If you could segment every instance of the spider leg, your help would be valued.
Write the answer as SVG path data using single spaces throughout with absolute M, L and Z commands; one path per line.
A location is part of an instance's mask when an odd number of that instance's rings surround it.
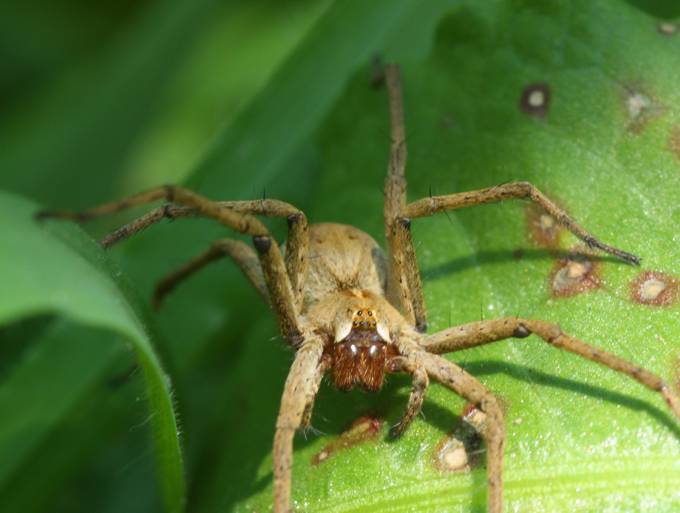
M 511 338 L 524 338 L 533 333 L 537 335 L 545 342 L 555 347 L 571 352 L 621 373 L 625 374 L 650 389 L 660 393 L 676 417 L 680 420 L 680 401 L 672 392 L 670 387 L 658 376 L 613 354 L 581 341 L 562 332 L 559 325 L 544 321 L 513 318 L 500 318 L 492 320 L 481 321 L 450 328 L 422 338 L 421 345 L 425 351 L 437 354 L 450 352 Z
M 313 397 L 311 397 L 305 407 L 300 425 L 300 429 L 305 430 L 311 429 L 311 421 L 315 399 L 316 394 L 321 384 L 321 382 L 325 374 L 331 368 L 331 362 L 330 358 L 323 356 L 316 370 L 316 373 L 314 377 L 314 388 L 315 392 Z
M 294 293 L 296 306 L 298 310 L 302 307 L 304 279 L 307 267 L 308 239 L 308 222 L 304 213 L 292 205 L 283 201 L 271 199 L 246 201 L 220 201 L 215 203 L 222 208 L 245 214 L 260 215 L 267 217 L 286 217 L 288 225 L 288 236 L 285 244 L 284 260 L 289 279 Z M 115 231 L 101 241 L 103 246 L 107 247 L 147 227 L 165 217 L 173 219 L 185 217 L 195 217 L 201 214 L 195 209 L 188 207 L 166 204 L 131 222 Z M 227 253 L 211 247 L 205 254 L 214 255 L 217 251 L 215 258 L 208 257 L 206 264 L 221 256 L 231 256 L 254 285 L 262 294 L 261 280 L 256 282 L 252 273 L 261 274 L 247 263 L 247 270 L 232 252 Z M 197 271 L 203 266 L 197 266 L 192 273 Z M 185 264 L 189 266 L 196 259 Z M 264 297 L 268 298 L 265 287 Z M 220 240 L 214 244 L 222 245 Z M 178 281 L 185 277 L 181 276 Z
M 302 339 L 298 318 L 301 296 L 295 292 L 301 288 L 301 278 L 304 274 L 307 235 L 306 220 L 303 213 L 286 203 L 274 200 L 235 202 L 215 202 L 185 188 L 177 186 L 167 185 L 117 201 L 105 204 L 79 213 L 58 211 L 38 213 L 37 218 L 55 217 L 82 221 L 162 199 L 193 210 L 193 215 L 210 218 L 237 232 L 251 236 L 258 256 L 273 308 L 278 318 L 282 334 L 294 346 L 300 345 Z M 276 216 L 287 215 L 291 225 L 291 232 L 296 234 L 291 253 L 296 256 L 288 264 L 294 271 L 295 279 L 291 280 L 286 264 L 277 244 L 273 243 L 271 235 L 266 227 L 252 213 Z M 118 240 L 165 217 L 173 209 L 163 206 L 163 216 L 147 214 L 146 219 L 138 223 L 134 221 L 119 230 L 122 235 Z M 291 283 L 298 282 L 295 290 Z
M 292 513 L 291 504 L 291 491 L 293 448 L 293 440 L 295 431 L 301 427 L 305 416 L 305 411 L 309 409 L 308 405 L 314 401 L 320 380 L 318 374 L 323 352 L 323 342 L 313 337 L 305 340 L 297 351 L 296 356 L 285 383 L 279 413 L 276 424 L 273 448 L 273 458 L 274 490 L 273 513 Z
M 229 257 L 235 262 L 251 283 L 255 287 L 265 300 L 269 301 L 267 288 L 261 267 L 256 253 L 251 247 L 241 241 L 225 238 L 213 242 L 208 250 L 193 258 L 177 269 L 167 275 L 157 283 L 153 294 L 152 303 L 155 309 L 159 309 L 164 298 L 181 282 L 202 269 L 210 263 L 225 257 Z
M 438 355 L 432 354 L 419 347 L 414 347 L 401 345 L 400 352 L 416 366 L 421 366 L 431 378 L 452 390 L 459 395 L 476 406 L 487 415 L 486 426 L 479 432 L 486 444 L 487 452 L 488 513 L 501 513 L 503 508 L 502 496 L 503 492 L 502 474 L 503 462 L 503 452 L 505 437 L 504 415 L 497 399 L 474 377 L 455 364 Z
M 286 217 L 288 222 L 288 235 L 286 242 L 284 259 L 298 307 L 302 305 L 302 289 L 307 266 L 306 256 L 308 247 L 308 222 L 303 212 L 289 203 L 273 199 L 238 201 L 223 201 L 213 202 L 217 206 L 237 212 L 268 217 Z M 167 203 L 127 223 L 101 239 L 100 243 L 104 248 L 108 248 L 166 218 L 173 219 L 203 216 L 200 210 L 192 207 Z M 55 217 L 83 221 L 161 199 L 157 194 L 158 188 L 125 199 L 105 204 L 83 212 L 55 211 L 45 211 L 38 214 L 39 218 Z
M 385 181 L 384 200 L 384 216 L 385 234 L 389 249 L 390 278 L 389 283 L 389 296 L 398 302 L 408 321 L 423 333 L 427 328 L 426 312 L 421 280 L 417 265 L 408 219 L 402 219 L 401 214 L 406 206 L 406 188 L 405 169 L 407 157 L 401 84 L 399 69 L 397 65 L 389 65 L 384 68 L 388 92 L 391 127 L 391 143 L 387 177 Z
M 528 182 L 513 182 L 478 190 L 440 196 L 432 196 L 415 201 L 406 205 L 400 214 L 400 218 L 407 219 L 428 216 L 441 212 L 463 208 L 471 206 L 502 201 L 512 199 L 527 199 L 539 205 L 559 223 L 592 248 L 598 249 L 604 252 L 615 256 L 626 262 L 636 265 L 640 262 L 637 256 L 602 242 L 578 224 L 575 220 L 559 207 L 532 184 Z
M 399 421 L 390 430 L 390 437 L 398 437 L 404 432 L 416 416 L 420 413 L 425 394 L 429 383 L 428 375 L 424 367 L 409 359 L 402 357 L 394 357 L 387 362 L 387 372 L 405 372 L 410 374 L 412 378 L 412 387 L 406 409 Z

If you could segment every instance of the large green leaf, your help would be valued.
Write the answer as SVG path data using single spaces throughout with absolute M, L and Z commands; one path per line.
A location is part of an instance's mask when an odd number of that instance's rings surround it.
M 599 287 L 570 297 L 552 297 L 550 275 L 558 260 L 553 251 L 535 245 L 527 230 L 531 213 L 519 202 L 488 206 L 413 223 L 433 331 L 484 317 L 515 315 L 558 321 L 565 331 L 647 367 L 671 381 L 677 381 L 680 335 L 677 302 L 665 307 L 636 304 L 630 292 L 641 271 L 657 271 L 678 279 L 680 255 L 677 229 L 680 158 L 677 147 L 679 40 L 659 32 L 656 20 L 619 2 L 471 2 L 440 26 L 433 55 L 424 64 L 404 64 L 411 198 L 473 189 L 515 180 L 531 180 L 601 238 L 642 256 L 642 270 L 607 258 L 597 259 Z M 500 396 L 507 410 L 506 507 L 509 511 L 675 511 L 680 505 L 680 428 L 660 397 L 627 378 L 529 338 L 471 350 L 453 357 Z M 484 511 L 485 469 L 445 474 L 434 465 L 438 443 L 460 425 L 455 418 L 465 404 L 440 386 L 431 387 L 423 416 L 398 443 L 387 442 L 385 427 L 374 441 L 342 451 L 317 466 L 311 462 L 359 415 L 374 414 L 387 423 L 395 423 L 405 403 L 406 382 L 399 380 L 375 399 L 358 394 L 343 396 L 326 389 L 320 394 L 314 426 L 328 435 L 297 442 L 294 494 L 300 510 L 337 512 Z M 372 91 L 365 76 L 356 77 L 323 130 L 321 175 L 310 219 L 353 223 L 381 238 L 381 178 L 385 170 L 389 129 L 384 94 Z M 254 400 L 238 396 L 244 404 L 233 439 L 250 438 L 247 448 L 232 447 L 235 460 L 262 453 L 268 437 L 252 434 L 265 418 L 272 421 L 275 393 L 261 406 L 259 393 Z M 271 499 L 271 459 L 265 458 L 257 469 L 253 498 L 242 501 L 236 511 L 264 510 Z M 523 89 L 533 83 L 549 84 L 551 99 L 545 116 L 531 115 L 519 108 Z M 247 379 L 252 370 L 284 372 L 281 366 L 254 349 L 235 378 L 259 391 L 258 377 Z M 559 247 L 565 251 L 576 244 L 575 238 L 563 233 Z
M 117 272 L 104 257 L 101 249 L 72 225 L 50 230 L 34 218 L 36 205 L 3 192 L 0 196 L 0 230 L 3 234 L 3 244 L 0 250 L 0 278 L 5 292 L 0 298 L 0 323 L 5 324 L 44 312 L 60 314 L 74 322 L 118 334 L 118 348 L 126 342 L 132 346 L 145 378 L 150 423 L 157 456 L 161 487 L 168 511 L 180 512 L 183 508 L 184 486 L 183 465 L 169 384 L 152 347 L 147 327 L 129 292 L 120 289 L 126 285 L 116 278 Z M 52 432 L 66 414 L 111 364 L 117 348 L 107 336 L 95 336 L 95 330 L 83 331 L 61 324 L 49 328 L 41 343 L 33 347 L 25 358 L 8 370 L 0 392 L 0 408 L 4 420 L 0 429 L 0 451 L 3 455 L 0 471 L 0 486 L 5 485 Z

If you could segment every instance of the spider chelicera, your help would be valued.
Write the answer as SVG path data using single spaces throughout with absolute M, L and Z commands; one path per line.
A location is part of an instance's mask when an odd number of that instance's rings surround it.
M 480 190 L 425 198 L 407 204 L 405 174 L 406 150 L 399 68 L 393 65 L 385 67 L 391 122 L 391 149 L 384 194 L 384 217 L 388 256 L 369 235 L 355 227 L 329 223 L 308 225 L 305 214 L 290 204 L 272 199 L 249 201 L 213 201 L 179 186 L 165 186 L 79 213 L 54 211 L 42 213 L 38 216 L 84 220 L 162 199 L 169 202 L 115 231 L 100 242 L 106 248 L 164 218 L 198 216 L 212 218 L 234 231 L 251 236 L 254 248 L 233 238 L 217 240 L 209 249 L 159 282 L 154 295 L 155 306 L 180 282 L 215 259 L 230 257 L 272 306 L 283 336 L 296 353 L 283 392 L 273 443 L 274 513 L 291 513 L 291 476 L 294 431 L 309 427 L 313 404 L 322 379 L 328 373 L 334 386 L 345 391 L 357 387 L 370 391 L 380 390 L 386 373 L 408 373 L 412 378 L 412 388 L 404 414 L 390 432 L 398 437 L 419 413 L 431 378 L 466 399 L 487 415 L 481 434 L 487 447 L 488 513 L 500 513 L 503 508 L 502 468 L 505 433 L 503 414 L 497 398 L 469 373 L 440 355 L 509 338 L 524 338 L 534 334 L 547 343 L 626 374 L 664 397 L 674 414 L 680 419 L 680 403 L 660 377 L 638 366 L 562 332 L 559 326 L 551 322 L 516 318 L 501 318 L 460 325 L 426 336 L 426 314 L 422 286 L 410 231 L 411 219 L 465 207 L 511 199 L 531 199 L 588 246 L 613 255 L 631 264 L 639 264 L 636 256 L 600 242 L 529 182 L 515 182 Z M 287 218 L 289 230 L 283 254 L 258 216 Z

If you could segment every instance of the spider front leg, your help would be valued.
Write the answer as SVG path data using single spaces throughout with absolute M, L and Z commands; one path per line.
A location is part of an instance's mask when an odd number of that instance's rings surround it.
M 231 258 L 266 301 L 270 301 L 265 280 L 257 255 L 253 249 L 241 241 L 225 238 L 213 242 L 208 250 L 190 260 L 183 265 L 160 280 L 155 287 L 152 302 L 155 309 L 159 309 L 166 295 L 174 290 L 177 285 L 202 269 L 210 263 L 225 257 Z
M 407 157 L 401 83 L 399 69 L 397 65 L 388 65 L 385 69 L 385 74 L 389 99 L 391 134 L 391 143 L 387 177 L 385 181 L 384 196 L 384 217 L 385 235 L 389 250 L 389 295 L 400 307 L 408 321 L 422 333 L 427 327 L 426 312 L 421 282 L 410 232 L 410 222 L 399 217 L 406 205 L 406 188 L 405 169 Z
M 680 420 L 680 402 L 671 389 L 660 377 L 637 365 L 629 362 L 613 354 L 581 341 L 564 333 L 557 324 L 543 321 L 514 318 L 502 318 L 471 323 L 447 329 L 423 338 L 421 344 L 424 350 L 437 354 L 451 352 L 511 338 L 525 338 L 533 333 L 539 336 L 541 340 L 553 346 L 573 353 L 629 376 L 648 388 L 661 394 L 675 416 Z
M 272 455 L 273 459 L 274 488 L 273 513 L 292 513 L 291 504 L 291 492 L 293 449 L 293 440 L 295 431 L 302 427 L 306 417 L 306 412 L 310 411 L 318 390 L 320 381 L 319 374 L 322 364 L 323 342 L 315 338 L 307 338 L 297 351 L 295 360 L 289 372 L 284 388 L 277 422 Z
M 220 207 L 242 213 L 270 217 L 286 217 L 288 222 L 288 235 L 286 242 L 284 260 L 298 308 L 302 305 L 302 295 L 303 281 L 307 266 L 308 234 L 308 222 L 303 212 L 290 204 L 279 200 L 264 199 L 247 201 L 218 201 L 214 203 Z M 206 265 L 223 257 L 231 257 L 261 294 L 268 299 L 264 278 L 260 279 L 261 272 L 253 267 L 251 255 L 234 241 L 222 239 L 213 243 L 210 248 L 161 280 L 156 287 L 153 300 L 154 306 L 158 308 L 164 297 L 182 281 L 199 271 Z M 108 248 L 164 219 L 177 219 L 202 216 L 200 211 L 195 208 L 167 203 L 127 223 L 101 239 L 100 243 L 104 248 Z M 133 206 L 158 199 L 155 190 L 139 194 L 130 198 L 106 204 L 81 213 L 61 211 L 39 213 L 38 217 L 51 217 L 66 218 L 82 221 Z
M 449 211 L 482 204 L 498 202 L 511 199 L 524 199 L 532 201 L 541 207 L 559 223 L 588 245 L 588 247 L 595 248 L 617 257 L 626 262 L 636 265 L 640 262 L 637 256 L 602 242 L 578 224 L 575 220 L 559 207 L 530 182 L 514 182 L 483 189 L 447 195 L 426 197 L 408 204 L 401 213 L 401 218 L 408 219 L 419 217 L 430 216 L 438 212 Z
M 314 378 L 314 388 L 315 392 L 313 397 L 309 400 L 305 407 L 300 425 L 300 429 L 305 431 L 311 428 L 311 421 L 315 400 L 316 392 L 318 392 L 320 386 L 323 378 L 326 373 L 331 367 L 331 359 L 325 355 L 324 355 L 316 369 L 316 372 Z
M 387 372 L 393 373 L 398 372 L 405 372 L 411 375 L 412 381 L 412 388 L 409 397 L 406 409 L 400 420 L 390 430 L 390 436 L 395 438 L 401 435 L 407 428 L 413 420 L 421 411 L 424 398 L 429 382 L 428 375 L 424 367 L 409 359 L 404 357 L 394 357 L 387 362 Z
M 487 415 L 486 426 L 480 433 L 486 444 L 487 452 L 488 513 L 502 513 L 503 507 L 502 495 L 503 491 L 502 471 L 503 467 L 503 453 L 505 438 L 504 416 L 498 400 L 475 378 L 455 364 L 438 355 L 432 354 L 415 344 L 401 342 L 399 349 L 401 354 L 409 361 L 409 366 L 421 368 L 432 378 L 476 406 Z
M 304 272 L 307 230 L 306 220 L 300 211 L 285 203 L 274 200 L 266 200 L 251 202 L 215 202 L 182 187 L 167 185 L 120 200 L 102 205 L 79 213 L 58 211 L 38 213 L 37 218 L 64 218 L 82 221 L 162 199 L 178 204 L 183 215 L 193 215 L 210 218 L 237 232 L 250 235 L 256 249 L 273 309 L 278 318 L 282 334 L 294 346 L 298 345 L 302 340 L 298 318 L 301 301 L 300 294 L 295 294 L 287 268 L 292 267 L 297 281 L 301 281 Z M 287 212 L 295 225 L 299 222 L 302 228 L 297 231 L 300 235 L 296 243 L 296 251 L 292 251 L 296 259 L 287 266 L 279 249 L 268 230 L 251 212 L 262 213 L 277 216 Z M 119 233 L 117 240 L 124 238 L 167 216 L 174 211 L 171 206 L 161 207 L 162 217 L 152 212 L 130 223 L 113 234 Z M 302 283 L 296 284 L 300 290 Z

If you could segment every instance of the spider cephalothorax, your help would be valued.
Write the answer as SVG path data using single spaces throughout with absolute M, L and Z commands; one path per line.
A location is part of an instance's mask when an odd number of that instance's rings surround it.
M 60 217 L 81 220 L 161 199 L 171 202 L 137 219 L 101 240 L 105 248 L 164 218 L 201 216 L 217 220 L 229 229 L 251 236 L 255 249 L 236 239 L 218 239 L 208 250 L 159 282 L 154 299 L 156 304 L 181 281 L 218 257 L 230 257 L 265 297 L 278 318 L 282 333 L 296 353 L 285 385 L 275 431 L 273 453 L 274 513 L 290 513 L 293 442 L 295 430 L 309 426 L 313 404 L 323 376 L 330 372 L 332 384 L 345 391 L 357 386 L 371 392 L 381 388 L 386 371 L 409 373 L 413 384 L 404 415 L 390 432 L 399 436 L 419 413 L 430 378 L 458 394 L 486 414 L 485 426 L 480 433 L 486 443 L 489 513 L 502 512 L 502 468 L 505 433 L 503 412 L 497 399 L 478 380 L 441 354 L 511 338 L 525 339 L 533 333 L 544 342 L 623 373 L 662 395 L 675 415 L 680 418 L 680 403 L 660 377 L 634 364 L 563 333 L 558 325 L 545 321 L 511 318 L 478 321 L 424 336 L 426 314 L 422 287 L 410 231 L 411 219 L 479 204 L 521 198 L 533 201 L 586 244 L 637 265 L 638 257 L 598 241 L 529 182 L 514 182 L 475 191 L 425 198 L 407 204 L 405 173 L 406 150 L 401 93 L 398 69 L 390 65 L 385 72 L 390 104 L 392 143 L 385 192 L 384 214 L 388 259 L 370 235 L 350 226 L 326 223 L 308 226 L 305 214 L 290 204 L 276 200 L 214 202 L 182 187 L 166 186 L 83 212 L 43 212 L 38 217 Z M 288 218 L 289 232 L 283 254 L 258 216 Z

